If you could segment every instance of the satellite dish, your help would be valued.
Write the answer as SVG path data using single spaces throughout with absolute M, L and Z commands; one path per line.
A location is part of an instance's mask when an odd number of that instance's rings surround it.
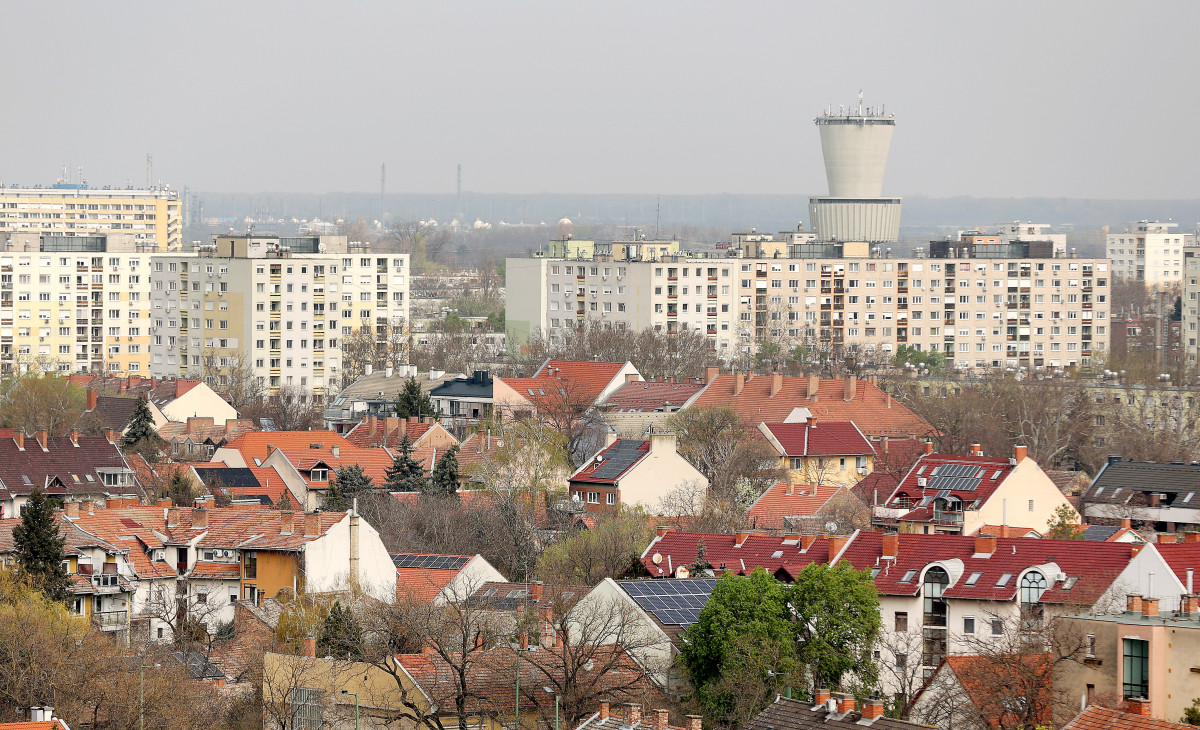
M 837 531 L 838 527 L 838 523 L 834 520 L 830 520 L 825 524 L 825 528 L 831 533 Z
M 662 555 L 656 552 L 652 557 L 652 562 L 656 565 L 661 564 L 662 560 Z

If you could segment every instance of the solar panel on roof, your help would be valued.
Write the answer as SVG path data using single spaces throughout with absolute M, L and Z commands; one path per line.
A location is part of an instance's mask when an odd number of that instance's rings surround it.
M 396 568 L 417 568 L 434 569 L 457 570 L 462 568 L 471 558 L 463 556 L 428 555 L 411 554 L 396 554 L 392 556 Z
M 673 579 L 672 580 L 638 581 L 624 581 L 618 582 L 626 592 L 640 607 L 653 615 L 662 624 L 686 626 L 698 621 L 700 612 L 711 596 L 716 579 Z

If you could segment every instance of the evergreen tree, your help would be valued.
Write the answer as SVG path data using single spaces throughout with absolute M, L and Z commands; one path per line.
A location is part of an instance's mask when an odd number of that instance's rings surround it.
M 32 584 L 51 600 L 65 604 L 69 597 L 69 579 L 65 567 L 64 540 L 60 534 L 55 518 L 53 503 L 35 486 L 26 505 L 21 524 L 14 526 L 13 533 L 17 560 L 23 574 L 29 578 Z
M 423 468 L 420 463 L 413 458 L 413 447 L 412 442 L 407 433 L 401 439 L 393 464 L 386 469 L 386 479 L 385 486 L 389 492 L 423 492 L 427 490 L 426 479 Z
M 423 391 L 419 383 L 415 377 L 409 376 L 398 396 L 395 404 L 398 416 L 402 418 L 438 416 L 439 412 L 432 402 L 429 394 Z
M 331 511 L 345 511 L 349 506 L 349 502 L 345 495 L 340 488 L 335 477 L 331 482 L 329 489 L 326 492 L 324 502 L 324 509 Z
M 457 444 L 447 450 L 438 461 L 433 471 L 427 495 L 440 497 L 457 496 L 459 481 L 459 468 L 456 455 L 459 449 Z
M 339 600 L 333 606 L 323 623 L 317 644 L 318 655 L 357 661 L 363 658 L 363 629 L 350 610 L 343 607 Z
M 125 446 L 135 446 L 147 441 L 156 443 L 161 440 L 155 428 L 152 414 L 149 408 L 147 396 L 143 395 L 138 398 L 138 403 L 131 416 L 129 425 L 125 432 L 123 442 Z
M 191 480 L 183 469 L 177 468 L 172 470 L 165 487 L 166 491 L 174 506 L 179 507 L 193 507 L 197 495 Z
M 285 489 L 281 498 L 277 505 L 275 505 L 278 510 L 294 510 L 295 508 L 294 504 L 291 499 L 289 490 Z
M 366 475 L 361 466 L 355 465 L 345 465 L 336 470 L 331 481 L 331 492 L 336 488 L 340 494 L 342 505 L 339 511 L 347 508 L 353 499 L 358 493 L 367 491 L 373 488 L 372 479 Z M 329 495 L 327 493 L 326 504 L 328 508 Z

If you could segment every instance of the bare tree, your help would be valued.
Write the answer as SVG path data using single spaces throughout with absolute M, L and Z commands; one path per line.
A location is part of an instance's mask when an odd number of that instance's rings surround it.
M 262 418 L 269 418 L 273 420 L 277 430 L 284 431 L 309 430 L 320 427 L 322 422 L 322 401 L 310 391 L 300 386 L 286 385 L 281 387 L 276 395 L 269 397 L 260 403 L 245 409 L 245 415 L 255 421 Z
M 226 356 L 207 355 L 202 358 L 200 368 L 189 373 L 190 377 L 204 380 L 214 390 L 227 396 L 230 403 L 237 410 L 259 403 L 264 397 L 266 390 L 262 377 L 255 374 L 254 368 L 250 358 L 244 353 Z
M 76 424 L 83 412 L 86 404 L 86 394 L 83 389 L 60 377 L 40 377 L 36 374 L 28 374 L 6 380 L 0 388 L 0 418 L 5 426 L 23 430 L 27 432 L 46 431 L 53 435 L 63 435 Z

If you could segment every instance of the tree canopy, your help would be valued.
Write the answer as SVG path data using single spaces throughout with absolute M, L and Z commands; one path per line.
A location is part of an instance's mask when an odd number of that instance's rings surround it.
M 439 411 L 434 405 L 428 393 L 423 391 L 418 380 L 414 377 L 410 376 L 405 382 L 397 397 L 395 404 L 397 415 L 402 418 L 437 416 Z
M 789 590 L 788 601 L 795 620 L 798 660 L 808 666 L 818 686 L 839 687 L 846 672 L 853 672 L 860 683 L 872 684 L 878 672 L 871 653 L 881 630 L 881 617 L 877 592 L 868 572 L 857 570 L 847 563 L 841 562 L 833 566 L 814 562 L 803 570 Z
M 123 438 L 124 445 L 131 447 L 147 442 L 158 443 L 161 439 L 155 428 L 153 416 L 149 408 L 148 399 L 144 394 L 138 398 L 138 402 L 131 416 L 130 421 Z
M 385 487 L 390 492 L 425 492 L 427 479 L 420 463 L 413 458 L 413 443 L 406 432 L 401 439 L 392 465 L 386 468 L 386 476 Z
M 456 496 L 459 484 L 459 468 L 457 456 L 460 447 L 456 444 L 444 452 L 438 460 L 428 483 L 427 496 L 445 497 Z
M 350 610 L 342 605 L 340 601 L 336 601 L 323 621 L 317 644 L 318 656 L 332 656 L 339 659 L 361 660 L 364 652 L 364 642 L 362 626 Z
M 335 509 L 344 510 L 349 506 L 349 502 L 360 493 L 368 491 L 373 487 L 373 481 L 357 463 L 352 465 L 344 465 L 336 470 L 331 480 L 330 492 L 337 489 L 345 503 Z M 336 508 L 329 506 L 330 493 L 326 494 L 326 506 L 330 509 Z
M 25 507 L 21 522 L 13 528 L 17 562 L 23 574 L 29 579 L 30 583 L 52 601 L 64 603 L 69 599 L 69 579 L 64 565 L 64 541 L 54 517 L 54 506 L 39 487 L 35 486 Z

